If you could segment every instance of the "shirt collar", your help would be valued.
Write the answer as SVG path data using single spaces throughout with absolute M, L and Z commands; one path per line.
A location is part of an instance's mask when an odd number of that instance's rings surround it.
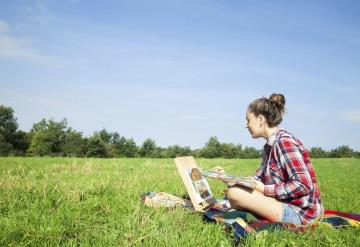
M 277 135 L 279 132 L 280 131 L 285 129 L 280 128 L 278 129 L 272 133 L 272 134 L 269 138 L 266 144 L 266 145 L 273 146 L 273 145 L 275 142 Z

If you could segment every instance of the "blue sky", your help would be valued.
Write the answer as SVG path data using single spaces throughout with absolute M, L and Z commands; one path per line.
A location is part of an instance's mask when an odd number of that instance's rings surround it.
M 360 49 L 360 1 L 352 1 L 152 1 L 16 0 L 0 1 L 0 104 L 11 106 L 15 112 L 21 130 L 31 130 L 32 124 L 44 118 L 59 120 L 66 117 L 70 126 L 88 135 L 103 128 L 135 140 L 139 146 L 147 138 L 153 138 L 159 146 L 165 146 L 177 144 L 194 148 L 203 146 L 210 136 L 217 136 L 221 142 L 228 142 L 261 148 L 265 140 L 253 140 L 245 128 L 245 110 L 252 100 L 275 92 L 284 94 L 287 101 L 287 111 L 281 126 L 299 137 L 307 147 L 320 146 L 328 150 L 344 144 L 360 151 L 360 71 L 359 67 Z

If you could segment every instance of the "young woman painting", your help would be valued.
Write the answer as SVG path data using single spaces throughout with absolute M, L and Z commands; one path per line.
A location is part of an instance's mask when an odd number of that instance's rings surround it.
M 247 124 L 246 127 L 249 131 L 252 138 L 256 138 L 263 137 L 266 141 L 263 150 L 263 156 L 261 166 L 256 172 L 254 179 L 256 183 L 256 190 L 251 190 L 238 186 L 229 188 L 226 192 L 232 208 L 247 210 L 255 214 L 271 221 L 292 223 L 305 225 L 310 223 L 321 216 L 323 212 L 323 208 L 320 197 L 320 193 L 312 163 L 311 163 L 308 152 L 303 145 L 300 140 L 295 137 L 284 129 L 277 127 L 281 123 L 285 107 L 285 97 L 281 94 L 273 94 L 268 98 L 260 98 L 253 101 L 248 107 L 246 115 Z

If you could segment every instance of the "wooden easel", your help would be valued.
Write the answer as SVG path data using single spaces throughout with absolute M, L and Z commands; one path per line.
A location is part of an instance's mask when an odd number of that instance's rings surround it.
M 175 158 L 175 162 L 179 173 L 185 186 L 191 200 L 196 211 L 200 211 L 202 212 L 209 207 L 215 203 L 215 199 L 213 198 L 212 193 L 205 177 L 201 176 L 201 179 L 195 179 L 198 181 L 194 181 L 191 177 L 191 173 L 193 168 L 199 169 L 196 163 L 194 158 L 191 156 L 184 157 L 179 157 Z M 207 191 L 207 195 L 204 199 L 199 192 L 199 184 L 202 187 L 206 187 Z

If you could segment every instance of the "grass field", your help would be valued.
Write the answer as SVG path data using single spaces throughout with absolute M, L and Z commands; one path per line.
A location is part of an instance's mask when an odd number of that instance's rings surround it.
M 183 196 L 185 190 L 172 159 L 83 159 L 61 158 L 0 158 L 0 246 L 138 246 L 231 246 L 231 233 L 225 232 L 220 225 L 203 222 L 200 215 L 181 209 L 171 210 L 147 208 L 140 203 L 139 197 L 142 192 L 153 191 L 164 191 Z M 325 208 L 360 213 L 360 159 L 314 159 L 313 163 L 316 171 Z M 336 230 L 325 227 L 319 227 L 315 231 L 299 234 L 283 231 L 261 234 L 249 237 L 245 242 L 245 246 L 360 246 L 360 229 L 349 228 Z M 199 165 L 206 169 L 218 165 L 223 166 L 230 174 L 248 176 L 252 175 L 258 166 L 260 160 L 197 159 Z M 209 181 L 216 197 L 222 197 L 223 183 L 216 181 Z

